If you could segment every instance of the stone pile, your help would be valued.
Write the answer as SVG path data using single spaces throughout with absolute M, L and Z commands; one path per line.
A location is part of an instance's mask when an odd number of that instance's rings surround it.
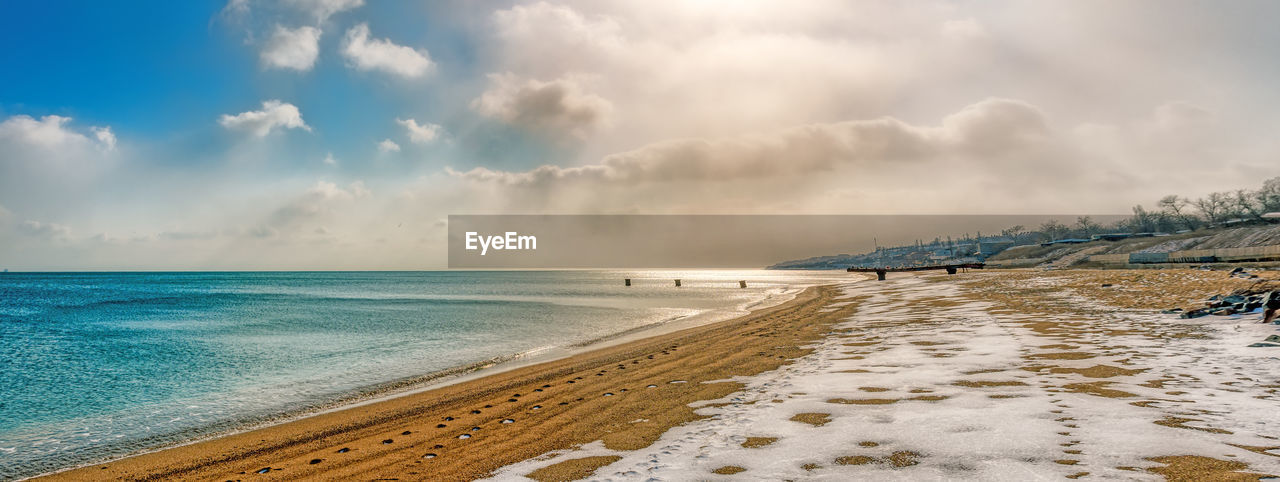
M 1263 309 L 1271 297 L 1280 296 L 1280 292 L 1268 283 L 1257 283 L 1255 287 L 1239 289 L 1225 295 L 1219 294 L 1206 299 L 1204 307 L 1187 310 L 1183 312 L 1179 309 L 1165 311 L 1168 313 L 1181 313 L 1181 318 L 1196 318 L 1211 315 L 1226 316 L 1230 315 L 1257 312 Z

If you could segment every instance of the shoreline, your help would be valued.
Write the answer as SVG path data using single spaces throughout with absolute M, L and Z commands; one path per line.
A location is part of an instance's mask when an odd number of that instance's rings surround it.
M 684 329 L 717 323 L 748 315 L 754 310 L 767 308 L 788 302 L 808 287 L 817 286 L 821 282 L 811 282 L 782 288 L 777 292 L 765 292 L 763 296 L 734 306 L 704 310 L 691 315 L 682 315 L 588 340 L 565 345 L 542 347 L 523 352 L 507 354 L 421 374 L 364 386 L 330 399 L 296 407 L 275 413 L 224 421 L 210 426 L 213 430 L 191 430 L 196 434 L 176 441 L 164 441 L 152 447 L 128 452 L 20 478 L 24 480 L 40 478 L 88 467 L 204 442 L 305 419 L 311 417 L 437 389 L 537 364 L 565 359 L 595 350 Z
M 680 337 L 685 332 L 701 330 L 758 316 L 763 312 L 769 312 L 791 303 L 798 297 L 815 289 L 813 284 L 806 288 L 790 289 L 739 305 L 716 320 L 714 313 L 703 313 L 609 335 L 584 345 L 580 344 L 549 350 L 531 355 L 518 354 L 496 363 L 492 359 L 431 374 L 405 381 L 387 382 L 395 388 L 377 389 L 370 393 L 355 395 L 329 407 L 307 409 L 300 412 L 238 429 L 96 463 L 78 466 L 36 476 L 34 478 L 52 478 L 88 476 L 84 471 L 105 465 L 117 466 L 134 459 L 147 458 L 239 437 L 294 424 L 306 423 L 320 417 L 343 416 L 348 412 L 373 407 L 381 410 L 383 404 L 404 404 L 404 399 L 424 396 L 462 385 L 474 384 L 486 379 L 520 377 L 519 372 L 538 370 L 548 365 L 574 364 L 579 359 L 597 357 L 599 353 L 625 350 L 632 345 L 649 343 L 658 338 Z M 96 471 L 91 473 L 96 477 L 106 476 L 136 478 L 124 473 Z M 735 317 L 732 313 L 747 309 L 753 310 L 747 314 Z M 700 317 L 712 316 L 712 320 L 699 322 Z
M 51 475 L 46 480 L 112 479 L 307 480 L 311 479 L 572 480 L 583 478 L 691 480 L 736 473 L 755 479 L 1016 479 L 1030 474 L 1061 478 L 1162 476 L 1170 480 L 1253 479 L 1280 472 L 1280 428 L 1270 415 L 1280 391 L 1268 369 L 1280 353 L 1248 345 L 1277 331 L 1258 322 L 1259 314 L 1186 319 L 1159 310 L 1254 282 L 1216 272 L 1184 271 L 1154 272 L 1077 270 L 1001 271 L 955 276 L 935 274 L 896 277 L 880 283 L 856 280 L 807 288 L 791 301 L 732 319 L 592 350 L 571 357 L 529 365 L 422 392 L 333 411 L 274 426 Z

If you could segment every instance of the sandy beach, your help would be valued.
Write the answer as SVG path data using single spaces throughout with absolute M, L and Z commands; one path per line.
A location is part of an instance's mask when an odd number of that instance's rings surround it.
M 1280 472 L 1280 422 L 1273 416 L 1280 386 L 1274 371 L 1280 348 L 1247 348 L 1277 331 L 1252 314 L 1184 320 L 1158 310 L 1196 304 L 1206 297 L 1258 282 L 1205 271 L 1063 271 L 977 271 L 960 275 L 891 276 L 887 282 L 857 281 L 807 289 L 793 301 L 736 319 L 624 344 L 429 391 L 328 413 L 267 428 L 56 474 L 49 479 L 206 480 L 352 479 L 461 480 L 489 477 L 501 480 L 648 479 L 964 479 L 1009 480 L 1080 478 L 1252 480 Z
M 648 446 L 670 427 L 700 418 L 687 404 L 722 397 L 742 389 L 740 382 L 705 383 L 769 371 L 810 352 L 798 347 L 819 339 L 852 308 L 823 311 L 839 293 L 835 288 L 810 288 L 790 302 L 731 321 L 676 332 L 413 395 L 316 416 L 276 426 L 56 474 L 51 479 L 288 479 L 323 478 L 468 480 L 482 477 L 505 465 L 595 441 L 617 450 L 637 450 Z M 547 480 L 592 469 L 591 460 L 542 471 Z

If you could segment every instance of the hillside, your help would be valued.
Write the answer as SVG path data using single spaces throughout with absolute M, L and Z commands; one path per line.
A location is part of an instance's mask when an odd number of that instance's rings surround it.
M 1109 241 L 1102 240 L 1073 244 L 1055 244 L 1046 246 L 1039 244 L 1028 244 L 1010 247 L 985 258 L 985 262 L 992 267 L 1031 267 L 1062 268 L 1079 265 L 1090 265 L 1089 256 L 1137 253 L 1166 253 L 1189 250 L 1256 247 L 1280 245 L 1280 225 L 1256 225 L 1243 227 L 1202 229 L 1193 232 Z M 917 250 L 913 247 L 901 247 L 860 254 L 841 254 L 780 262 L 766 269 L 843 269 L 855 265 L 886 265 L 911 264 L 927 257 L 926 250 Z
M 1020 246 L 1008 249 L 988 259 L 988 264 L 994 267 L 1063 267 L 1075 265 L 1088 265 L 1088 255 L 1107 255 L 1137 253 L 1169 253 L 1177 251 L 1209 249 L 1242 248 L 1280 245 L 1280 225 L 1265 225 L 1233 228 L 1217 228 L 1173 235 L 1142 238 L 1133 238 L 1116 241 L 1096 241 L 1077 244 L 1044 246 L 1038 245 Z M 1075 258 L 1065 263 L 1070 258 Z

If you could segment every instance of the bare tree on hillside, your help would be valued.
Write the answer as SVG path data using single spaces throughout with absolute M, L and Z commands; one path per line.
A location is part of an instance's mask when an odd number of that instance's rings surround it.
M 1276 177 L 1264 181 L 1263 186 L 1254 194 L 1264 212 L 1280 212 L 1280 177 Z
M 1043 223 L 1039 228 L 1040 232 L 1051 241 L 1064 238 L 1070 230 L 1068 227 L 1055 219 L 1051 219 Z
M 1023 225 L 1015 225 L 1001 231 L 1002 236 L 1005 236 L 1013 239 L 1017 239 L 1017 237 L 1025 233 L 1027 231 Z
M 1158 232 L 1170 224 L 1167 216 L 1160 212 L 1154 212 L 1148 211 L 1140 205 L 1133 206 L 1133 216 L 1130 217 L 1125 224 L 1130 232 Z
M 1157 205 L 1165 215 L 1175 220 L 1189 230 L 1194 230 L 1196 227 L 1196 218 L 1185 210 L 1191 203 L 1188 199 L 1175 195 L 1168 195 L 1158 201 Z
M 1259 200 L 1256 193 L 1241 189 L 1235 192 L 1229 199 L 1229 209 L 1235 217 L 1257 220 L 1262 219 L 1261 215 L 1267 212 L 1265 208 Z
M 1077 231 L 1081 233 L 1085 238 L 1101 231 L 1101 226 L 1088 216 L 1081 216 L 1077 218 L 1075 226 Z
M 1216 192 L 1202 198 L 1199 198 L 1193 202 L 1194 206 L 1209 223 L 1214 224 L 1219 222 L 1225 220 L 1228 213 L 1228 196 L 1224 193 L 1220 192 Z

